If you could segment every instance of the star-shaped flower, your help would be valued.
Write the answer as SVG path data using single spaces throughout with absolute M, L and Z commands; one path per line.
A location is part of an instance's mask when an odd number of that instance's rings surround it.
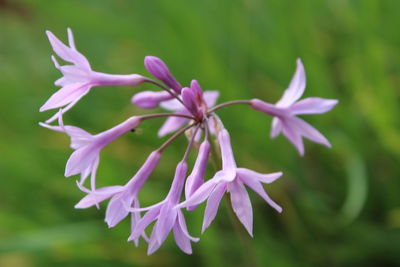
M 297 59 L 297 69 L 292 79 L 288 88 L 284 93 L 282 97 L 275 105 L 256 99 L 251 100 L 251 106 L 255 109 L 274 116 L 272 123 L 271 136 L 273 139 L 282 132 L 286 137 L 297 149 L 302 157 L 304 154 L 304 146 L 302 138 L 306 138 L 314 142 L 330 147 L 332 146 L 327 139 L 317 130 L 305 121 L 297 117 L 297 115 L 310 114 L 321 114 L 330 111 L 338 102 L 338 100 L 332 99 L 327 99 L 315 97 L 311 97 L 300 100 L 299 99 L 304 93 L 306 82 L 304 67 L 300 59 Z

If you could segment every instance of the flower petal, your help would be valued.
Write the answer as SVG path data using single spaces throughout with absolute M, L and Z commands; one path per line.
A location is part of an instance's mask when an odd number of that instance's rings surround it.
M 160 214 L 157 221 L 156 226 L 155 224 L 156 231 L 155 233 L 157 237 L 157 241 L 162 244 L 172 229 L 176 222 L 177 216 L 177 212 L 173 207 L 172 203 L 167 203 L 163 206 L 161 207 Z
M 92 164 L 96 161 L 99 156 L 100 146 L 96 144 L 92 144 L 94 145 L 88 145 L 77 150 L 73 152 L 67 162 L 65 172 L 65 176 L 67 177 L 78 174 L 84 171 Z
M 177 205 L 176 208 L 180 208 L 197 205 L 205 201 L 212 191 L 216 185 L 217 183 L 215 179 L 210 179 L 197 189 L 190 198 Z
M 189 239 L 183 232 L 181 228 L 178 224 L 175 224 L 173 228 L 174 237 L 175 241 L 178 246 L 184 253 L 188 254 L 192 254 L 192 252 L 191 243 Z
M 51 96 L 46 102 L 40 109 L 40 113 L 47 110 L 61 107 L 68 104 L 81 98 L 86 94 L 88 93 L 91 86 L 89 84 L 85 83 L 73 83 L 75 84 L 70 84 L 63 87 Z
M 264 199 L 270 206 L 276 210 L 281 213 L 282 212 L 282 208 L 271 199 L 265 191 L 261 183 L 255 179 L 254 179 L 250 177 L 242 176 L 241 175 L 240 180 L 254 191 Z
M 272 121 L 271 134 L 271 138 L 275 138 L 276 137 L 281 133 L 282 129 L 282 123 L 280 119 L 276 117 L 274 117 Z
M 124 203 L 122 199 L 121 194 L 118 194 L 113 197 L 110 201 L 107 207 L 106 212 L 105 221 L 108 225 L 110 228 L 115 226 L 129 214 L 129 211 L 125 210 Z M 124 200 L 125 202 L 129 202 L 132 204 L 133 199 L 132 195 L 129 200 Z
M 128 241 L 136 240 L 138 238 L 142 235 L 146 227 L 150 224 L 156 219 L 160 212 L 160 208 L 158 207 L 148 211 L 137 223 L 134 229 L 128 239 Z
M 159 130 L 158 132 L 158 136 L 161 137 L 165 136 L 167 134 L 174 132 L 180 128 L 189 121 L 188 119 L 180 117 L 170 117 L 166 119 L 166 120 Z M 182 111 L 180 112 L 175 112 L 178 114 L 185 114 L 187 113 Z
M 283 126 L 283 132 L 284 134 L 287 138 L 295 147 L 298 151 L 301 156 L 305 155 L 304 154 L 304 146 L 300 133 L 296 132 L 296 131 L 292 126 L 294 125 L 290 125 L 286 117 L 283 122 L 282 120 Z
M 275 104 L 279 107 L 287 107 L 294 103 L 297 100 L 303 95 L 305 89 L 306 83 L 306 79 L 305 74 L 304 67 L 300 59 L 297 59 L 297 68 L 295 73 L 290 83 L 289 87 L 285 91 L 283 97 Z
M 249 169 L 243 168 L 239 168 L 237 169 L 237 173 L 240 177 L 244 177 L 245 179 L 249 178 L 250 179 L 254 179 L 260 181 L 264 183 L 271 183 L 273 182 L 282 176 L 282 172 L 271 173 L 267 174 L 259 173 L 255 171 Z
M 312 141 L 328 147 L 331 147 L 331 145 L 327 139 L 317 130 L 309 124 L 300 118 L 294 117 L 290 119 L 290 123 L 292 127 L 294 127 L 297 132 L 302 136 Z
M 203 223 L 202 228 L 202 233 L 205 231 L 214 219 L 217 213 L 220 202 L 223 196 L 226 191 L 226 183 L 219 183 L 221 184 L 217 185 L 209 197 L 207 203 L 204 215 Z
M 338 104 L 338 100 L 332 99 L 327 99 L 315 97 L 310 97 L 301 100 L 295 103 L 290 107 L 290 111 L 295 115 L 300 114 L 320 114 L 325 113 L 331 110 L 334 106 Z
M 213 107 L 216 103 L 218 99 L 219 95 L 219 92 L 217 91 L 205 91 L 203 94 L 204 101 L 206 102 L 208 108 L 209 108 Z
M 252 232 L 253 222 L 253 215 L 251 202 L 247 192 L 242 182 L 237 179 L 232 182 L 228 184 L 228 189 L 230 193 L 232 207 L 236 215 L 242 224 L 244 225 L 250 236 L 253 236 Z
M 75 206 L 76 209 L 82 209 L 90 207 L 99 203 L 105 200 L 122 191 L 124 187 L 122 186 L 110 186 L 106 187 L 98 188 L 97 190 L 90 193 L 80 200 Z

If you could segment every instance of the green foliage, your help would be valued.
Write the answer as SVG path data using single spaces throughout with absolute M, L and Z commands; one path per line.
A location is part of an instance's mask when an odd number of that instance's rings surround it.
M 400 266 L 400 199 L 399 188 L 400 130 L 399 109 L 400 37 L 398 33 L 400 1 L 382 0 L 342 1 L 222 0 L 81 1 L 75 0 L 46 1 L 20 0 L 2 0 L 0 5 L 0 174 L 2 181 L 0 188 L 0 266 L 231 266 L 246 265 L 246 255 L 224 209 L 194 248 L 194 255 L 187 256 L 180 252 L 170 239 L 154 256 L 147 257 L 144 243 L 138 249 L 126 242 L 129 232 L 128 220 L 109 231 L 103 221 L 104 209 L 74 210 L 73 205 L 84 195 L 76 189 L 74 178 L 63 178 L 64 164 L 70 153 L 67 137 L 39 127 L 37 123 L 49 117 L 51 112 L 42 115 L 37 110 L 56 89 L 52 82 L 59 76 L 50 59 L 51 50 L 44 33 L 47 28 L 65 41 L 67 26 L 73 29 L 78 47 L 88 58 L 95 70 L 112 73 L 146 73 L 143 64 L 144 55 L 155 55 L 165 60 L 177 78 L 186 86 L 192 78 L 198 79 L 202 87 L 221 90 L 221 101 L 255 97 L 273 101 L 278 99 L 287 85 L 295 69 L 295 58 L 301 57 L 305 65 L 308 82 L 306 95 L 340 99 L 340 103 L 332 112 L 325 115 L 305 118 L 326 135 L 333 145 L 332 150 L 306 142 L 306 156 L 300 159 L 294 148 L 283 138 L 269 139 L 270 121 L 260 114 L 238 105 L 219 112 L 231 134 L 239 165 L 266 172 L 284 170 L 284 178 L 266 188 L 272 197 L 284 207 L 283 215 L 277 214 L 255 195 L 251 195 L 254 205 L 254 238 L 252 242 L 259 266 Z M 140 110 L 130 105 L 130 96 L 142 88 L 111 87 L 94 89 L 65 118 L 66 123 L 75 124 L 95 133 L 106 129 Z M 129 135 L 114 143 L 102 153 L 101 166 L 98 173 L 101 185 L 124 182 L 131 177 L 149 152 L 160 144 L 155 131 L 162 121 L 146 122 L 140 133 Z M 179 160 L 183 152 L 178 143 L 167 151 L 162 163 L 141 195 L 145 204 L 151 204 L 163 198 L 173 174 L 171 167 Z M 201 209 L 188 218 L 189 229 L 197 237 L 200 233 L 202 214 Z

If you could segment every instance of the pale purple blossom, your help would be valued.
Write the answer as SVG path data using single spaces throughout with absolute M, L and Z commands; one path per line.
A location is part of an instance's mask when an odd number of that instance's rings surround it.
M 192 80 L 189 86 L 182 86 L 172 74 L 166 64 L 159 58 L 152 56 L 145 57 L 144 64 L 146 68 L 157 80 L 153 80 L 137 74 L 115 75 L 93 71 L 87 59 L 76 48 L 71 30 L 68 29 L 69 45 L 65 45 L 50 32 L 46 32 L 56 56 L 72 64 L 61 66 L 53 56 L 56 68 L 64 75 L 54 84 L 63 87 L 51 96 L 39 111 L 61 108 L 54 116 L 41 125 L 49 129 L 67 134 L 71 140 L 71 148 L 75 150 L 68 159 L 65 170 L 65 176 L 80 174 L 78 186 L 86 195 L 76 204 L 75 208 L 82 209 L 94 206 L 98 207 L 102 201 L 109 200 L 105 214 L 105 221 L 109 227 L 113 227 L 131 214 L 131 233 L 128 239 L 137 245 L 141 236 L 148 244 L 148 254 L 154 253 L 163 243 L 172 230 L 177 246 L 188 255 L 192 253 L 192 242 L 198 242 L 199 238 L 192 237 L 188 232 L 182 209 L 193 210 L 201 203 L 206 201 L 202 229 L 203 233 L 216 216 L 222 198 L 226 192 L 236 216 L 251 236 L 253 235 L 253 210 L 246 186 L 261 196 L 275 211 L 282 212 L 282 208 L 269 197 L 262 184 L 269 184 L 281 177 L 282 172 L 263 174 L 244 168 L 238 168 L 233 154 L 230 136 L 216 112 L 220 109 L 237 104 L 246 105 L 273 117 L 271 136 L 275 137 L 282 132 L 295 146 L 302 156 L 304 154 L 303 137 L 324 145 L 331 147 L 326 138 L 313 127 L 297 116 L 305 114 L 321 114 L 329 111 L 337 104 L 337 100 L 312 97 L 299 100 L 304 93 L 306 80 L 303 66 L 300 60 L 297 61 L 297 70 L 282 98 L 275 105 L 258 99 L 246 100 L 235 100 L 216 105 L 219 95 L 218 91 L 203 91 L 196 80 Z M 140 91 L 132 97 L 131 102 L 142 109 L 164 108 L 169 112 L 134 116 L 130 117 L 123 122 L 106 131 L 93 135 L 78 127 L 64 124 L 62 115 L 74 105 L 95 86 L 138 85 L 145 81 L 162 91 Z M 136 128 L 142 121 L 154 118 L 167 118 L 157 133 L 161 137 L 173 133 L 160 147 L 152 152 L 133 177 L 123 185 L 113 185 L 96 188 L 96 174 L 102 149 L 113 141 Z M 187 136 L 188 144 L 182 160 L 177 165 L 170 189 L 165 199 L 152 206 L 141 208 L 139 202 L 139 193 L 160 161 L 162 152 L 180 136 Z M 217 161 L 215 176 L 208 178 L 206 172 L 210 159 L 221 156 L 222 166 Z M 187 177 L 189 155 L 194 148 L 198 149 L 197 157 L 191 172 Z M 146 234 L 146 229 L 154 222 L 150 238 Z M 83 184 L 90 175 L 90 191 Z M 59 125 L 48 125 L 58 118 Z M 184 191 L 185 200 L 181 200 Z
M 261 183 L 271 183 L 280 177 L 283 173 L 279 172 L 268 174 L 263 174 L 244 168 L 237 168 L 231 146 L 230 138 L 228 131 L 224 129 L 218 134 L 218 138 L 221 150 L 222 164 L 222 170 L 218 171 L 213 177 L 196 190 L 194 194 L 179 205 L 178 207 L 187 207 L 199 204 L 207 200 L 207 204 L 203 220 L 202 233 L 209 226 L 214 219 L 217 213 L 219 204 L 223 196 L 227 191 L 230 195 L 231 205 L 236 215 L 251 236 L 252 236 L 253 217 L 252 206 L 247 192 L 244 185 L 246 185 L 258 194 L 272 207 L 280 213 L 283 209 L 271 199 L 265 191 Z
M 123 205 L 128 205 L 133 208 L 140 208 L 139 201 L 137 196 L 142 187 L 160 161 L 162 155 L 157 151 L 153 151 L 142 166 L 138 171 L 125 186 L 110 186 L 99 188 L 93 191 L 89 191 L 81 186 L 79 187 L 88 194 L 75 205 L 75 208 L 82 209 L 97 205 L 104 200 L 111 199 L 107 207 L 105 220 L 109 227 L 114 227 L 130 213 Z M 136 225 L 141 218 L 140 213 L 138 212 L 132 212 L 131 221 L 132 229 L 135 229 Z M 138 244 L 139 236 L 133 240 L 136 245 Z M 142 232 L 142 236 L 147 240 L 146 234 Z
M 91 173 L 96 171 L 99 160 L 101 149 L 125 133 L 130 131 L 136 127 L 141 121 L 140 117 L 131 117 L 122 123 L 108 130 L 93 136 L 82 130 L 76 127 L 72 128 L 66 128 L 66 133 L 72 137 L 71 147 L 76 150 L 71 155 L 66 164 L 65 175 L 67 177 L 78 174 L 81 174 L 81 182 L 83 183 L 86 177 Z M 76 143 L 73 147 L 72 143 Z M 94 181 L 92 181 L 93 185 Z M 70 130 L 67 129 L 74 129 Z
M 156 221 L 153 228 L 149 241 L 148 253 L 149 255 L 153 253 L 160 247 L 167 237 L 170 232 L 173 231 L 175 242 L 182 251 L 188 254 L 192 254 L 191 241 L 196 242 L 200 239 L 193 237 L 188 233 L 184 216 L 181 210 L 177 206 L 181 197 L 187 171 L 187 162 L 182 161 L 177 165 L 174 179 L 167 197 L 161 202 L 145 209 L 147 212 L 137 223 L 128 240 L 134 240 L 144 233 L 145 229 L 153 222 Z M 135 212 L 136 208 L 132 210 Z
M 255 109 L 274 116 L 272 123 L 271 136 L 273 138 L 277 136 L 282 132 L 287 138 L 296 148 L 299 151 L 300 155 L 304 155 L 304 147 L 302 137 L 306 138 L 312 141 L 331 148 L 331 145 L 327 139 L 317 130 L 305 121 L 297 117 L 297 115 L 310 114 L 321 114 L 330 111 L 338 102 L 338 100 L 313 97 L 306 98 L 298 101 L 305 91 L 306 81 L 304 66 L 299 58 L 297 61 L 297 69 L 292 79 L 288 88 L 284 93 L 282 97 L 275 105 L 256 99 L 251 100 L 251 106 Z
M 72 64 L 61 66 L 53 55 L 52 58 L 57 69 L 59 69 L 64 76 L 55 82 L 55 85 L 63 87 L 52 95 L 40 109 L 41 112 L 52 109 L 63 107 L 62 112 L 61 111 L 57 113 L 51 118 L 46 121 L 48 123 L 56 120 L 58 116 L 72 108 L 82 97 L 88 93 L 93 86 L 122 85 L 137 85 L 146 81 L 145 77 L 137 74 L 125 75 L 113 75 L 92 71 L 91 67 L 86 57 L 79 52 L 76 48 L 72 32 L 68 27 L 68 38 L 69 46 L 66 45 L 59 40 L 54 34 L 49 31 L 46 32 L 54 52 L 63 60 Z

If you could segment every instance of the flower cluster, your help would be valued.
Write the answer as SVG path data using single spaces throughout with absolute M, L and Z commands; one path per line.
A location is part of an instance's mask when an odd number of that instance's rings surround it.
M 273 117 L 271 134 L 274 138 L 281 133 L 293 144 L 300 154 L 304 154 L 303 137 L 330 148 L 330 144 L 320 132 L 297 116 L 304 114 L 318 114 L 330 111 L 339 101 L 335 100 L 312 97 L 299 100 L 304 92 L 306 84 L 304 67 L 301 61 L 297 59 L 297 69 L 290 84 L 279 101 L 273 104 L 257 99 L 232 101 L 216 105 L 219 95 L 219 91 L 203 91 L 197 80 L 192 80 L 189 87 L 182 87 L 162 60 L 153 56 L 145 56 L 144 65 L 154 79 L 137 74 L 115 75 L 93 71 L 87 59 L 76 48 L 71 30 L 68 29 L 69 45 L 65 45 L 50 32 L 46 32 L 56 56 L 72 64 L 62 65 L 52 56 L 56 68 L 64 75 L 54 83 L 61 88 L 50 97 L 39 110 L 44 111 L 57 108 L 58 110 L 51 118 L 41 125 L 49 129 L 67 134 L 71 139 L 71 147 L 74 151 L 66 163 L 65 176 L 81 175 L 76 185 L 87 195 L 76 204 L 75 208 L 82 209 L 99 205 L 101 201 L 109 200 L 104 221 L 112 228 L 129 215 L 131 219 L 131 233 L 128 240 L 132 241 L 137 245 L 141 236 L 148 244 L 148 254 L 152 254 L 160 247 L 171 231 L 179 248 L 189 255 L 192 251 L 191 243 L 199 240 L 188 233 L 183 210 L 193 211 L 201 202 L 206 202 L 202 232 L 208 227 L 216 216 L 221 198 L 228 193 L 233 211 L 250 235 L 252 235 L 253 215 L 251 202 L 245 186 L 252 190 L 267 202 L 276 211 L 281 212 L 282 208 L 269 197 L 262 185 L 273 182 L 281 176 L 281 172 L 265 174 L 237 166 L 234 156 L 229 133 L 216 113 L 218 109 L 237 104 L 245 105 Z M 63 114 L 71 108 L 94 87 L 116 85 L 136 86 L 146 82 L 157 87 L 160 91 L 143 91 L 135 94 L 130 101 L 135 105 L 144 109 L 162 108 L 170 112 L 134 116 L 106 131 L 93 135 L 78 127 L 64 124 Z M 101 150 L 113 141 L 134 129 L 146 120 L 161 117 L 167 118 L 157 134 L 161 137 L 172 134 L 160 147 L 152 152 L 141 167 L 125 185 L 115 185 L 96 188 L 96 173 L 99 163 Z M 145 183 L 159 163 L 163 152 L 173 141 L 181 135 L 187 136 L 188 144 L 181 161 L 177 165 L 170 189 L 165 199 L 151 206 L 141 208 L 138 195 Z M 211 146 L 214 145 L 222 160 L 221 168 L 211 179 L 205 179 L 206 170 L 211 154 Z M 198 147 L 197 159 L 190 173 L 187 159 L 193 147 Z M 146 235 L 146 229 L 155 221 L 150 235 Z M 90 187 L 84 185 L 90 176 Z M 49 124 L 56 121 L 57 125 Z

